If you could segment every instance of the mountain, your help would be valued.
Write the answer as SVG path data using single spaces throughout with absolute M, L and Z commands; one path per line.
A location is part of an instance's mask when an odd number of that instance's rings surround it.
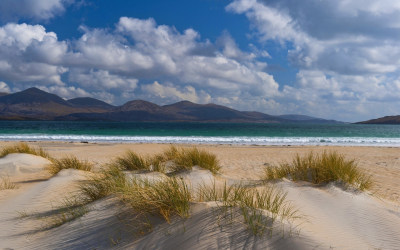
M 121 121 L 144 122 L 245 122 L 268 123 L 308 123 L 312 122 L 319 123 L 336 122 L 312 117 L 295 115 L 277 116 L 268 115 L 260 112 L 244 111 L 240 111 L 220 105 L 214 104 L 198 104 L 187 101 L 183 101 L 168 105 L 161 106 L 144 100 L 132 100 L 120 106 L 114 106 L 99 100 L 88 97 L 81 97 L 68 100 L 63 99 L 57 95 L 51 94 L 36 88 L 32 88 L 19 92 L 0 96 L 0 120 L 59 120 L 64 121 L 68 120 L 73 121 Z
M 396 116 L 387 116 L 375 119 L 367 120 L 368 121 L 357 122 L 357 124 L 400 124 L 400 115 Z
M 75 104 L 67 101 L 56 95 L 48 93 L 37 88 L 30 88 L 23 91 L 11 94 L 0 96 L 0 120 L 52 120 L 58 117 L 74 113 L 107 112 L 107 109 L 96 108 L 96 109 Z
M 97 109 L 97 108 L 106 110 L 110 110 L 115 108 L 116 107 L 107 103 L 93 98 L 87 97 L 78 97 L 80 98 L 76 98 L 68 100 L 67 102 L 76 106 L 83 108 L 93 108 Z

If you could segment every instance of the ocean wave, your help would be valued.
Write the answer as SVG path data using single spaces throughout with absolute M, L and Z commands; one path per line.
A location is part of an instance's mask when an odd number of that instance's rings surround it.
M 38 134 L 4 134 L 0 136 L 0 140 L 17 141 L 55 141 L 88 142 L 130 143 L 167 143 L 198 144 L 226 144 L 249 145 L 338 145 L 361 146 L 381 146 L 400 147 L 400 138 L 354 137 L 259 137 L 237 136 L 217 137 L 219 136 L 125 136 L 91 135 L 60 135 Z

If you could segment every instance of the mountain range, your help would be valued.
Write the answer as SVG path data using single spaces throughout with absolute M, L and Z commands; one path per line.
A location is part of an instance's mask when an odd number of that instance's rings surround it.
M 83 97 L 66 100 L 54 94 L 49 93 L 36 88 L 30 88 L 23 91 L 10 94 L 4 94 L 0 95 L 0 120 L 48 120 L 71 121 L 119 121 L 142 122 L 241 122 L 274 123 L 337 123 L 337 121 L 299 115 L 290 115 L 274 116 L 258 112 L 252 112 L 240 111 L 220 105 L 212 104 L 198 104 L 187 101 L 183 101 L 168 105 L 161 106 L 147 101 L 139 100 L 130 101 L 120 106 L 114 106 L 102 101 L 88 97 Z

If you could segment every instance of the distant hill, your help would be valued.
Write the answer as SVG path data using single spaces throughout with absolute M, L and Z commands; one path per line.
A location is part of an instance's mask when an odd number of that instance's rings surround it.
M 76 98 L 68 100 L 67 102 L 76 106 L 82 107 L 85 108 L 97 108 L 109 110 L 110 110 L 116 107 L 107 103 L 93 98 L 87 97 L 78 97 L 80 98 Z
M 259 112 L 245 111 L 240 111 L 220 105 L 214 104 L 198 104 L 187 101 L 183 101 L 168 105 L 161 106 L 144 100 L 132 100 L 120 106 L 114 106 L 102 101 L 88 97 L 81 97 L 68 100 L 65 100 L 58 96 L 41 90 L 36 88 L 30 88 L 20 92 L 0 96 L 0 120 L 59 120 L 82 121 L 121 121 L 144 122 L 245 122 L 268 123 L 331 123 L 336 122 L 313 117 L 296 115 L 273 116 Z
M 333 120 L 328 120 L 320 118 L 317 118 L 309 116 L 303 115 L 290 114 L 288 115 L 282 115 L 278 116 L 278 117 L 289 120 L 298 121 L 305 123 L 340 123 L 340 122 Z
M 380 118 L 368 120 L 367 121 L 357 122 L 357 124 L 400 124 L 400 115 L 396 116 L 387 116 Z

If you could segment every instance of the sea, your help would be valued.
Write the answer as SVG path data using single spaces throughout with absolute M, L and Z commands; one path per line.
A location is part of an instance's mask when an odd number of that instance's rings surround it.
M 155 123 L 113 122 L 77 122 L 55 121 L 0 121 L 0 141 L 54 141 L 77 142 L 118 143 L 157 143 L 206 144 L 264 145 L 324 145 L 400 147 L 400 125 L 372 125 L 350 124 L 272 124 L 250 123 L 170 123 L 159 122 Z

